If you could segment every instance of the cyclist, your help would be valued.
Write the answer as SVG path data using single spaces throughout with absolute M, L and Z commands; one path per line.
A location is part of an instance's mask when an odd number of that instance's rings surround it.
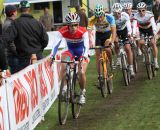
M 135 15 L 134 17 L 135 21 L 134 19 L 133 29 L 135 29 L 138 22 L 140 34 L 140 37 L 139 44 L 142 45 L 144 44 L 144 40 L 143 38 L 147 33 L 149 36 L 153 36 L 153 38 L 151 38 L 151 42 L 153 50 L 154 61 L 155 69 L 159 69 L 158 61 L 157 59 L 158 53 L 158 49 L 157 49 L 155 37 L 156 33 L 156 24 L 155 22 L 153 13 L 149 11 L 147 11 L 147 5 L 143 2 L 141 2 L 137 4 L 137 7 L 138 11 Z
M 129 67 L 130 72 L 131 76 L 132 77 L 136 76 L 135 75 L 133 67 L 133 55 L 131 49 L 130 41 L 129 41 L 131 37 L 132 32 L 130 19 L 128 14 L 124 12 L 122 12 L 122 8 L 123 9 L 121 4 L 119 3 L 115 3 L 112 7 L 113 14 L 115 18 L 117 31 L 117 36 L 115 42 L 115 50 L 118 56 L 119 54 L 119 48 L 118 41 L 120 37 L 125 43 L 125 45 L 124 45 L 127 55 Z M 120 65 L 121 61 L 120 57 L 117 58 L 117 59 L 117 60 Z M 127 38 L 129 39 L 126 39 Z
M 139 34 L 138 24 L 136 27 L 136 29 L 133 29 L 133 22 L 135 13 L 137 13 L 137 10 L 132 10 L 133 5 L 131 4 L 133 3 L 124 3 L 123 8 L 125 12 L 129 15 L 131 23 L 132 31 L 132 38 L 133 36 L 134 40 L 136 40 L 136 42 L 138 49 L 137 47 L 138 51 L 137 49 L 138 55 L 141 55 L 142 53 L 139 46 L 138 45 L 140 44 L 138 44 L 136 39 Z M 136 35 L 133 35 L 134 34 Z
M 66 49 L 62 54 L 62 60 L 68 60 L 68 57 L 71 61 L 76 56 L 80 63 L 78 66 L 79 69 L 78 70 L 79 77 L 81 90 L 80 94 L 80 98 L 79 102 L 80 104 L 84 104 L 86 100 L 85 101 L 85 96 L 86 88 L 85 90 L 86 84 L 86 71 L 88 64 L 89 60 L 88 59 L 89 41 L 88 33 L 86 29 L 84 27 L 80 27 L 79 25 L 80 19 L 79 15 L 71 12 L 66 15 L 65 19 L 67 23 L 67 26 L 65 26 L 59 29 L 58 33 L 58 37 L 60 40 L 60 41 L 64 38 L 67 44 L 67 48 Z M 53 49 L 51 54 L 53 58 L 54 57 L 57 51 L 60 44 L 60 42 L 56 43 L 58 44 L 54 44 Z M 62 78 L 64 74 L 65 66 L 66 65 L 62 64 L 61 69 L 61 73 L 60 77 Z
M 96 46 L 107 46 L 111 44 L 113 46 L 114 46 L 114 42 L 116 34 L 116 31 L 115 20 L 113 16 L 111 14 L 105 13 L 103 5 L 97 4 L 94 10 L 94 14 L 89 20 L 89 22 L 88 27 L 90 38 L 92 34 L 91 33 L 95 26 L 96 34 L 96 38 L 95 43 L 96 41 Z M 100 71 L 101 69 L 98 63 L 98 61 L 100 57 L 100 50 L 96 50 L 96 65 L 99 76 L 101 76 L 102 71 L 101 73 Z M 112 57 L 112 52 L 111 48 L 106 48 L 106 51 L 111 65 Z

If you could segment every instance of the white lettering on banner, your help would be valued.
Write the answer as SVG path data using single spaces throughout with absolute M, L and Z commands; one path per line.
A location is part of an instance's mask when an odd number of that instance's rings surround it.
M 3 111 L 1 104 L 0 106 L 0 130 L 4 130 L 4 124 Z M 0 97 L 0 104 L 1 102 L 1 95 Z
M 48 90 L 46 82 L 44 76 L 42 69 L 42 64 L 39 64 L 38 67 L 39 74 L 40 86 L 40 90 L 42 98 L 44 98 L 47 94 L 48 96 Z
M 25 74 L 24 75 L 25 78 L 30 87 L 31 91 L 31 98 L 32 112 L 33 110 L 38 104 L 38 87 L 37 83 L 36 74 L 34 69 L 32 69 L 32 70 L 28 72 Z
M 54 80 L 53 76 L 54 77 L 53 69 L 51 69 L 49 60 L 46 60 L 44 64 L 45 66 L 46 72 L 51 86 L 51 91 L 53 88 Z
M 44 111 L 49 104 L 49 98 L 47 98 L 43 103 L 43 109 Z
M 29 122 L 26 122 L 22 127 L 18 128 L 18 130 L 29 130 Z
M 32 124 L 34 124 L 34 122 L 35 122 L 37 118 L 41 116 L 40 109 L 38 109 L 34 114 L 32 118 L 33 120 L 32 119 Z
M 13 83 L 13 94 L 14 100 L 15 110 L 16 124 L 17 124 L 21 121 L 22 121 L 29 116 L 29 96 L 27 92 L 27 91 L 18 78 L 16 79 L 18 80 L 14 80 Z

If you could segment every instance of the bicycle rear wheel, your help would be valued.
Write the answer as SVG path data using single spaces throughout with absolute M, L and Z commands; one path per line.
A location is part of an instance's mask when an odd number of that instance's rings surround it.
M 151 52 L 147 50 L 149 49 L 147 48 L 145 48 L 144 57 L 145 55 L 145 64 L 148 78 L 150 81 L 153 77 L 152 73 L 151 60 Z
M 80 94 L 80 84 L 78 76 L 76 73 L 74 73 L 72 83 L 72 92 L 71 90 L 72 96 L 72 114 L 73 118 L 76 118 L 74 119 L 78 118 L 81 110 L 81 106 L 83 105 L 79 104 Z
M 122 70 L 124 81 L 126 86 L 128 86 L 130 81 L 130 77 L 128 75 L 128 70 L 127 63 L 126 56 L 122 54 L 121 58 Z
M 58 112 L 59 122 L 61 125 L 65 124 L 67 119 L 69 106 L 70 96 L 69 90 L 70 86 L 69 87 L 70 83 L 67 78 L 68 77 L 64 76 L 61 82 L 60 90 L 59 95 L 58 108 Z
M 99 77 L 99 84 L 101 92 L 102 97 L 106 98 L 107 97 L 108 89 L 107 84 L 107 80 L 104 76 L 104 65 L 102 60 L 100 60 L 99 63 L 102 69 L 102 71 L 103 75 Z

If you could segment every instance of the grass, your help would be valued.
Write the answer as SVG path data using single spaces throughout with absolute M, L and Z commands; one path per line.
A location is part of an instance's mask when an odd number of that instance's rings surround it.
M 121 72 L 118 70 L 114 72 L 114 90 L 113 94 L 109 96 L 105 99 L 101 97 L 100 93 L 94 85 L 97 80 L 97 75 L 95 65 L 95 57 L 92 57 L 87 72 L 87 101 L 86 105 L 82 109 L 82 111 L 79 119 L 75 120 L 69 117 L 66 125 L 62 126 L 59 125 L 58 121 L 57 106 L 57 102 L 55 102 L 45 116 L 45 121 L 41 123 L 37 126 L 36 130 L 160 130 L 160 101 L 159 103 L 160 96 L 159 91 L 160 93 L 160 70 L 156 77 L 152 80 L 148 80 L 146 74 L 145 68 L 144 68 L 142 63 L 140 64 L 141 70 L 140 68 L 136 77 L 131 83 L 129 87 L 124 86 L 124 82 L 123 81 Z M 68 114 L 71 115 L 71 113 Z M 159 60 L 160 62 L 160 57 Z

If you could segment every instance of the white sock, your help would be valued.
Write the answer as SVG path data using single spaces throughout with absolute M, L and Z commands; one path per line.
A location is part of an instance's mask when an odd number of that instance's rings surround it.
M 81 93 L 84 94 L 86 93 L 86 89 L 81 89 Z
M 157 64 L 158 64 L 157 58 L 154 58 L 154 63 Z
M 132 71 L 133 71 L 133 65 L 129 65 L 129 70 Z

